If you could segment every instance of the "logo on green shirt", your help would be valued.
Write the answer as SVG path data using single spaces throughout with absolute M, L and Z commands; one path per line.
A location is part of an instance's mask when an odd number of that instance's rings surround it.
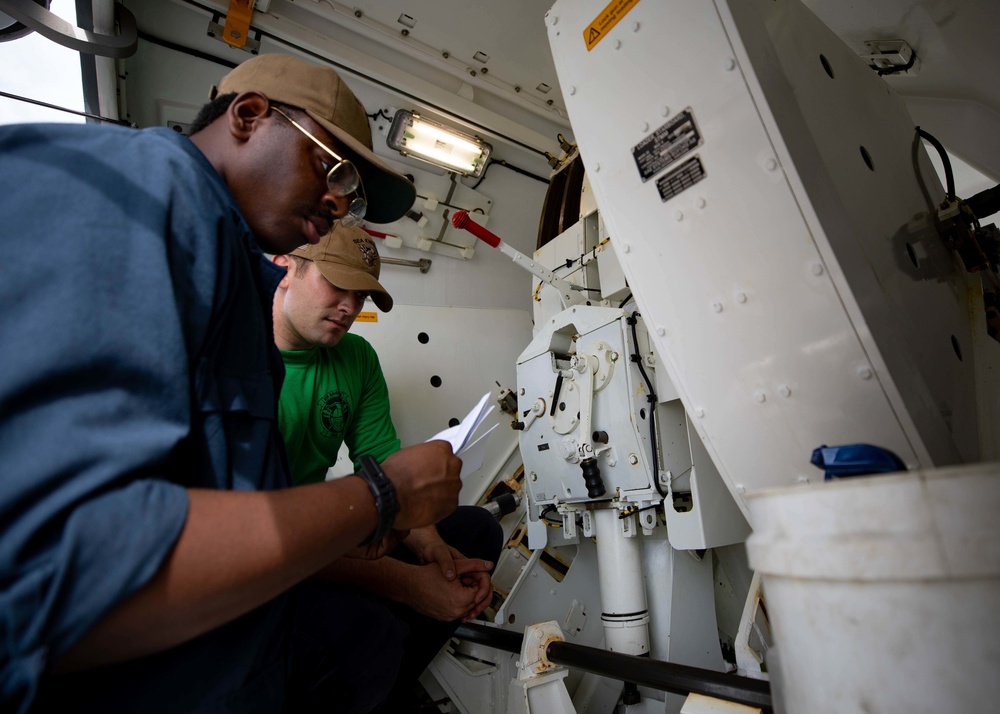
M 343 438 L 350 416 L 350 407 L 343 393 L 339 391 L 331 391 L 322 398 L 319 405 L 321 421 L 324 428 L 324 435 L 328 437 Z

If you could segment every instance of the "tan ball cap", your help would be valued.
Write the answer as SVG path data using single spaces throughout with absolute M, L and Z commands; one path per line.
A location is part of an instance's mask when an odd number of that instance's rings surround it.
M 356 165 L 361 175 L 368 201 L 366 219 L 376 223 L 388 223 L 401 218 L 412 205 L 417 195 L 412 183 L 373 153 L 371 133 L 365 109 L 351 90 L 332 68 L 316 65 L 284 54 L 264 54 L 245 61 L 228 73 L 212 91 L 211 98 L 224 94 L 257 91 L 276 102 L 300 108 L 344 145 L 352 155 L 347 157 Z
M 293 251 L 291 255 L 302 257 L 314 262 L 324 277 L 334 285 L 343 290 L 368 291 L 377 307 L 384 312 L 390 311 L 393 305 L 392 297 L 378 281 L 380 270 L 380 258 L 374 241 L 368 233 L 359 227 L 343 227 L 339 223 L 315 245 L 307 244 Z

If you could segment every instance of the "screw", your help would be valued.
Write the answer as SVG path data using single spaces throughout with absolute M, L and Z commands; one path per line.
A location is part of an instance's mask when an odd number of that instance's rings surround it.
M 364 15 L 363 14 L 362 10 L 358 9 L 354 9 L 354 15 L 356 18 L 360 18 Z
M 747 297 L 745 293 L 741 292 L 737 293 L 736 298 L 737 302 L 741 304 L 745 304 L 747 301 Z
M 665 117 L 669 116 L 670 112 L 669 106 L 665 105 L 661 107 L 661 114 L 664 118 Z
M 736 65 L 735 60 L 731 58 L 727 58 L 724 66 L 727 71 L 731 71 L 735 69 Z
M 569 90 L 570 95 L 575 95 L 576 91 L 577 91 L 575 86 L 571 86 Z
M 514 87 L 514 91 L 518 93 L 521 92 L 521 88 L 519 85 L 515 85 Z
M 683 220 L 684 215 L 682 211 L 677 211 L 674 215 L 675 220 L 679 222 Z
M 630 464 L 632 465 L 636 465 L 639 463 L 639 459 L 637 455 L 633 453 L 629 455 L 628 459 Z
M 820 263 L 814 263 L 811 267 L 811 271 L 813 275 L 818 276 L 822 275 L 824 271 L 823 265 Z
M 533 482 L 536 482 L 538 477 L 536 473 L 532 471 L 529 475 L 529 480 Z
M 601 170 L 601 166 L 598 162 L 596 165 L 595 163 L 594 169 L 595 173 L 600 171 Z
M 551 25 L 555 26 L 558 22 L 559 18 L 558 16 L 552 16 L 551 21 Z
M 706 204 L 706 200 L 702 197 L 699 197 L 696 202 L 697 207 L 701 209 L 705 208 Z
M 779 385 L 778 390 L 779 394 L 783 397 L 786 398 L 790 397 L 791 393 L 790 389 L 787 385 L 781 384 L 783 385 Z
M 862 365 L 858 370 L 858 375 L 862 380 L 867 380 L 872 379 L 873 373 L 870 367 L 866 365 Z
M 442 57 L 445 59 L 447 59 L 450 57 L 450 53 L 447 51 L 443 51 L 442 53 Z
M 723 306 L 720 302 L 716 302 L 712 304 L 712 308 L 714 312 L 719 313 L 723 312 Z
M 487 74 L 489 70 L 488 69 L 487 67 L 484 67 L 480 69 L 481 74 Z
M 640 23 L 637 21 L 632 23 L 632 31 L 637 33 L 640 28 Z
M 407 37 L 410 33 L 408 29 L 402 29 L 401 32 L 402 36 Z
M 631 247 L 629 243 L 623 243 L 622 245 L 622 249 L 625 254 L 629 253 L 631 249 Z
M 525 390 L 524 388 L 520 388 L 519 391 L 519 395 L 523 396 L 525 394 Z
M 666 331 L 664 327 L 660 326 L 656 326 L 656 334 L 660 336 L 664 336 Z
M 704 409 L 700 408 L 696 408 L 695 413 L 698 418 L 702 418 L 706 415 Z
M 643 122 L 640 124 L 640 128 L 642 132 L 646 132 L 649 130 L 649 126 L 648 122 Z
M 547 105 L 551 106 L 554 104 L 554 100 L 552 99 L 550 99 L 546 101 Z
M 239 38 L 241 35 L 240 31 L 235 30 L 231 30 L 231 37 L 235 38 Z
M 470 76 L 475 77 L 477 76 L 477 74 L 475 70 L 470 70 L 469 72 Z
M 765 166 L 768 171 L 773 171 L 777 168 L 777 164 L 776 159 L 770 158 L 765 162 Z
M 754 393 L 754 398 L 758 403 L 762 403 L 766 401 L 766 396 L 764 392 L 759 390 Z
M 614 43 L 614 48 L 616 49 L 620 49 L 622 45 L 621 41 L 616 39 Z

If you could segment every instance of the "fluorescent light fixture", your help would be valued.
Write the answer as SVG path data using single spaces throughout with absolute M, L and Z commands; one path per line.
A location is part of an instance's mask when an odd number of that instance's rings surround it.
M 465 134 L 407 110 L 397 110 L 387 137 L 387 145 L 405 155 L 409 155 L 463 175 L 478 177 L 482 175 L 492 150 L 491 145 L 473 136 Z

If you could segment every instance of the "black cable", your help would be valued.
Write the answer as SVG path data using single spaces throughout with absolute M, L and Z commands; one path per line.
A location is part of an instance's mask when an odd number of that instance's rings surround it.
M 484 168 L 483 172 L 478 181 L 469 188 L 475 190 L 485 179 L 488 171 L 493 162 L 492 160 L 489 160 Z
M 660 495 L 665 499 L 667 495 L 664 491 L 659 481 L 659 468 L 657 450 L 657 435 L 655 427 L 655 413 L 657 398 L 652 384 L 643 366 L 638 345 L 636 325 L 640 312 L 634 311 L 627 321 L 631 328 L 632 337 L 635 353 L 631 355 L 631 359 L 637 366 L 646 384 L 648 392 L 647 401 L 650 405 L 649 412 L 650 439 L 651 445 L 651 463 L 655 487 Z
M 913 67 L 917 58 L 916 53 L 912 52 L 909 60 L 906 64 L 887 67 L 878 69 L 878 75 L 881 76 L 903 72 L 907 71 Z
M 946 150 L 939 140 L 929 133 L 917 126 L 916 131 L 919 136 L 929 142 L 937 151 L 943 164 L 946 180 L 946 185 L 947 199 L 949 203 L 955 200 L 955 185 L 954 176 L 950 160 Z
M 139 28 L 138 33 L 139 38 L 146 41 L 166 48 L 221 65 L 230 69 L 235 68 L 238 63 L 223 59 L 203 51 L 188 47 L 155 36 Z
M 474 190 L 480 185 L 485 178 L 488 170 L 493 164 L 497 164 L 518 173 L 546 184 L 550 184 L 550 180 L 531 173 L 525 170 L 511 164 L 502 159 L 490 159 L 487 163 L 482 175 L 476 183 L 470 187 Z
M 633 297 L 633 295 L 631 292 L 618 304 L 618 309 L 622 309 Z
M 129 127 L 136 128 L 132 123 L 126 120 L 114 119 L 86 112 L 75 110 L 22 96 L 0 91 L 0 96 L 11 99 L 28 103 L 63 112 L 97 120 Z

